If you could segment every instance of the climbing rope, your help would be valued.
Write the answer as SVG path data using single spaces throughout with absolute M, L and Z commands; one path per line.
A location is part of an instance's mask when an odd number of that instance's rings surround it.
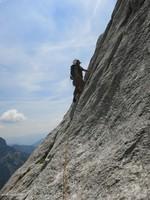
M 69 189 L 68 181 L 68 177 L 67 166 L 69 161 L 68 160 L 68 141 L 67 141 L 64 148 L 65 150 L 64 154 L 64 158 L 63 173 L 63 200 L 67 200 L 68 198 L 68 187 Z

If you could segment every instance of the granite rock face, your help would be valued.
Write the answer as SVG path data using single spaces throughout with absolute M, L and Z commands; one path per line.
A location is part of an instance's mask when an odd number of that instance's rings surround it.
M 150 200 L 150 0 L 118 0 L 110 21 L 104 33 L 100 37 L 97 43 L 96 49 L 89 66 L 89 72 L 86 76 L 86 85 L 78 103 L 71 106 L 60 125 L 46 137 L 45 141 L 36 149 L 25 164 L 12 177 L 1 191 L 1 200 L 58 200 L 62 199 L 67 200 Z

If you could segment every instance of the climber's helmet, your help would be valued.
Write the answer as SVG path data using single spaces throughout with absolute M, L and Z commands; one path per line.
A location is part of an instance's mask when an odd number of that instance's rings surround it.
M 73 61 L 73 65 L 81 64 L 80 60 L 76 59 L 74 60 Z

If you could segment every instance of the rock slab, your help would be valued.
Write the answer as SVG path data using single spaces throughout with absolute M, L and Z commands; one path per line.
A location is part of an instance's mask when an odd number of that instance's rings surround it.
M 12 177 L 1 191 L 1 200 L 58 200 L 62 199 L 67 200 L 150 200 L 150 0 L 118 0 L 110 21 L 104 33 L 99 37 L 94 55 L 91 60 L 89 67 L 89 74 L 86 75 L 86 85 L 77 105 L 72 105 L 63 120 L 57 128 L 49 134 L 42 144 L 38 147 L 23 166 Z

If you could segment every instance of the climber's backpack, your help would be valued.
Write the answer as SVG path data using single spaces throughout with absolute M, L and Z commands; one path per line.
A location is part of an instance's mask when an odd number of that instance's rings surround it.
M 73 64 L 70 69 L 70 79 L 73 80 L 74 80 L 75 76 L 75 66 Z

